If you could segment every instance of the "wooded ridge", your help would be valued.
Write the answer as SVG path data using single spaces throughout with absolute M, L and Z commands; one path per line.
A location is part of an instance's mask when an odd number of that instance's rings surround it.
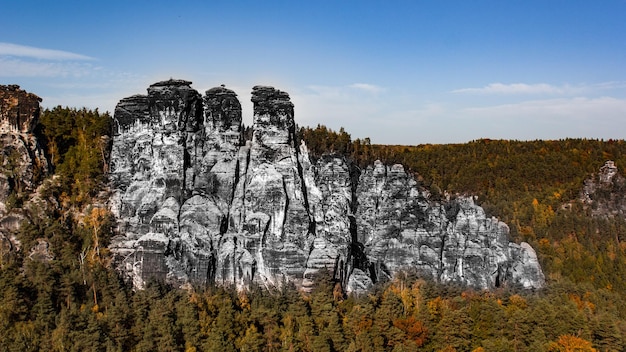
M 626 197 L 622 173 L 626 166 L 626 141 L 571 139 L 552 141 L 477 140 L 466 144 L 399 146 L 372 145 L 368 140 L 353 140 L 345 130 L 335 132 L 324 126 L 296 128 L 296 137 L 305 141 L 313 158 L 319 158 L 329 153 L 352 158 L 357 166 L 364 167 L 380 159 L 384 164 L 402 163 L 434 197 L 453 197 L 458 194 L 474 195 L 485 210 L 509 225 L 513 241 L 527 241 L 535 248 L 546 277 L 546 288 L 532 292 L 504 286 L 489 292 L 452 284 L 442 285 L 408 271 L 376 286 L 370 294 L 347 296 L 336 290 L 336 283 L 328 272 L 320 271 L 316 287 L 306 295 L 287 285 L 273 291 L 253 287 L 245 292 L 231 287 L 189 287 L 182 291 L 157 282 L 148 282 L 144 290 L 135 290 L 111 268 L 109 247 L 114 221 L 104 204 L 107 200 L 108 149 L 112 118 L 109 114 L 91 110 L 59 107 L 42 112 L 35 133 L 50 162 L 31 174 L 34 187 L 18 179 L 21 164 L 3 139 L 1 170 L 8 189 L 5 214 L 13 214 L 21 226 L 3 228 L 0 241 L 0 351 L 214 351 L 417 351 L 622 351 L 626 345 L 626 244 L 626 224 L 621 201 Z M 602 183 L 602 167 L 611 159 L 618 172 L 608 183 Z

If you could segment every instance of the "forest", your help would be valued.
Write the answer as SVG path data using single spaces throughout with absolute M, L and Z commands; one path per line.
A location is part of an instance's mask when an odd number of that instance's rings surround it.
M 54 258 L 34 261 L 27 250 L 0 252 L 0 351 L 623 351 L 626 347 L 626 223 L 624 216 L 592 216 L 592 210 L 577 201 L 584 182 L 608 160 L 613 160 L 621 173 L 626 167 L 626 141 L 573 139 L 546 141 L 478 140 L 463 144 L 399 146 L 371 144 L 369 139 L 354 139 L 344 130 L 334 131 L 324 126 L 297 128 L 298 138 L 305 141 L 314 159 L 328 153 L 341 155 L 352 160 L 355 168 L 363 168 L 378 159 L 386 163 L 402 163 L 431 194 L 432 199 L 444 199 L 455 194 L 474 194 L 487 212 L 510 225 L 512 241 L 527 241 L 536 249 L 547 280 L 546 288 L 532 292 L 505 286 L 490 292 L 433 282 L 408 271 L 390 281 L 379 283 L 371 293 L 359 296 L 340 294 L 329 273 L 320 272 L 314 292 L 305 294 L 288 285 L 271 290 L 252 287 L 244 292 L 230 287 L 194 287 L 178 289 L 156 282 L 137 292 L 111 269 L 107 244 L 113 233 L 113 218 L 103 205 L 107 196 L 107 146 L 110 140 L 111 115 L 93 110 L 58 107 L 43 111 L 38 131 L 52 164 L 52 173 L 38 190 L 43 200 L 15 235 L 23 248 L 34 248 L 40 239 L 45 239 Z M 14 191 L 12 206 L 19 207 L 30 196 L 24 191 Z

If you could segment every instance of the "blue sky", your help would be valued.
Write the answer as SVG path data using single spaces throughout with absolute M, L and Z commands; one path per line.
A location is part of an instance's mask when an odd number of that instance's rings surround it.
M 237 92 L 244 107 L 244 122 L 252 123 L 251 87 L 258 84 L 272 85 L 291 94 L 299 126 L 323 124 L 334 129 L 344 128 L 355 138 L 370 137 L 373 143 L 398 144 L 461 143 L 480 138 L 523 140 L 573 138 L 625 139 L 626 131 L 626 0 L 586 1 L 571 0 L 427 1 L 269 1 L 58 1 L 0 0 L 2 19 L 0 35 L 0 84 L 15 84 L 42 97 L 44 107 L 64 106 L 97 108 L 112 112 L 119 99 L 135 94 L 144 94 L 149 84 L 171 78 L 187 79 L 202 93 L 209 88 L 223 84 Z

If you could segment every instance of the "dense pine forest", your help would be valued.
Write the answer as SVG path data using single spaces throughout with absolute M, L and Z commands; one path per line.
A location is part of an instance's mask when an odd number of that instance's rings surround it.
M 619 216 L 592 216 L 592 210 L 577 201 L 585 181 L 608 160 L 613 160 L 621 172 L 626 169 L 626 141 L 571 139 L 555 141 L 478 140 L 463 144 L 402 146 L 372 145 L 368 139 L 353 139 L 345 130 L 333 131 L 323 126 L 298 129 L 299 138 L 305 140 L 314 159 L 328 152 L 352 158 L 355 168 L 363 168 L 378 159 L 386 163 L 401 163 L 431 192 L 432 199 L 443 199 L 460 194 L 474 194 L 487 212 L 510 225 L 512 241 L 527 241 L 536 249 L 547 279 L 547 288 L 535 292 L 507 286 L 490 292 L 432 282 L 410 272 L 378 285 L 369 295 L 347 296 L 338 291 L 329 273 L 321 273 L 314 291 L 306 295 L 289 286 L 269 290 L 254 288 L 240 293 L 231 287 L 189 287 L 183 291 L 154 282 L 144 290 L 134 291 L 111 270 L 107 244 L 113 233 L 112 217 L 107 210 L 107 159 L 111 127 L 111 115 L 97 111 L 57 107 L 43 112 L 38 132 L 52 164 L 51 176 L 47 176 L 35 194 L 40 200 L 15 235 L 22 250 L 0 246 L 0 351 L 623 351 L 626 345 L 626 220 Z M 33 194 L 15 190 L 9 206 L 21 208 Z M 50 247 L 32 252 L 42 238 Z M 10 165 L 4 162 L 1 172 L 10 173 Z M 616 185 L 614 192 L 625 192 Z

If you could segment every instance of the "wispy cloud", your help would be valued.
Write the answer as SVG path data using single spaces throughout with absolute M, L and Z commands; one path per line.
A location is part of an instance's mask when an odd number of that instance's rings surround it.
M 326 99 L 352 100 L 356 99 L 358 100 L 362 99 L 364 94 L 370 95 L 371 94 L 377 94 L 385 91 L 386 89 L 377 85 L 366 83 L 355 83 L 350 85 L 340 86 L 310 85 L 306 87 L 306 92 L 303 94 L 311 95 Z
M 622 129 L 616 128 L 622 125 L 623 116 L 626 116 L 626 100 L 612 97 L 566 97 L 550 99 L 532 100 L 515 103 L 481 107 L 464 108 L 459 110 L 457 124 L 465 126 L 467 131 L 473 131 L 478 139 L 483 137 L 527 140 L 538 139 L 555 139 L 571 137 L 599 138 L 604 139 L 613 138 L 618 139 L 623 137 Z
M 566 98 L 550 99 L 526 101 L 517 103 L 483 107 L 466 108 L 464 111 L 474 116 L 497 117 L 503 118 L 520 116 L 530 119 L 534 118 L 538 116 L 545 117 L 568 117 L 585 119 L 589 121 L 593 121 L 599 118 L 603 118 L 614 116 L 622 116 L 626 115 L 626 100 L 609 97 L 590 98 L 584 97 L 576 97 L 574 98 Z
M 563 88 L 543 83 L 535 84 L 516 83 L 512 84 L 492 83 L 486 86 L 478 88 L 464 88 L 451 91 L 454 93 L 467 93 L 490 94 L 546 94 L 544 93 L 553 94 L 559 94 L 563 92 Z
M 354 136 L 363 136 L 367 125 L 367 121 L 378 119 L 387 108 L 387 98 L 385 93 L 387 90 L 377 85 L 365 83 L 356 83 L 344 85 L 312 85 L 299 89 L 295 89 L 290 92 L 293 101 L 296 107 L 297 121 L 301 126 L 309 125 L 313 126 L 319 123 L 334 129 L 342 127 L 349 127 Z
M 61 61 L 68 60 L 76 61 L 89 60 L 94 60 L 94 58 L 84 55 L 61 50 L 47 49 L 2 42 L 0 42 L 0 56 L 8 56 L 28 58 L 44 60 L 57 60 Z
M 513 95 L 572 95 L 626 87 L 626 82 L 603 82 L 595 84 L 587 84 L 571 85 L 567 84 L 561 85 L 553 85 L 545 83 L 538 83 L 534 84 L 520 83 L 505 84 L 501 83 L 492 83 L 483 87 L 473 88 L 465 88 L 453 90 L 452 93 L 473 94 Z
M 52 62 L 30 61 L 0 57 L 0 77 L 66 77 L 70 76 L 75 77 L 82 77 L 87 75 L 94 70 L 93 66 L 87 63 L 67 62 Z
M 381 92 L 385 90 L 384 88 L 376 85 L 365 83 L 355 83 L 348 86 L 351 88 L 356 89 L 364 91 L 371 93 L 377 93 Z
M 59 50 L 47 49 L 2 42 L 0 42 L 0 77 L 44 77 L 48 78 L 59 77 L 84 77 L 92 74 L 101 69 L 93 64 L 94 58 L 85 55 Z

